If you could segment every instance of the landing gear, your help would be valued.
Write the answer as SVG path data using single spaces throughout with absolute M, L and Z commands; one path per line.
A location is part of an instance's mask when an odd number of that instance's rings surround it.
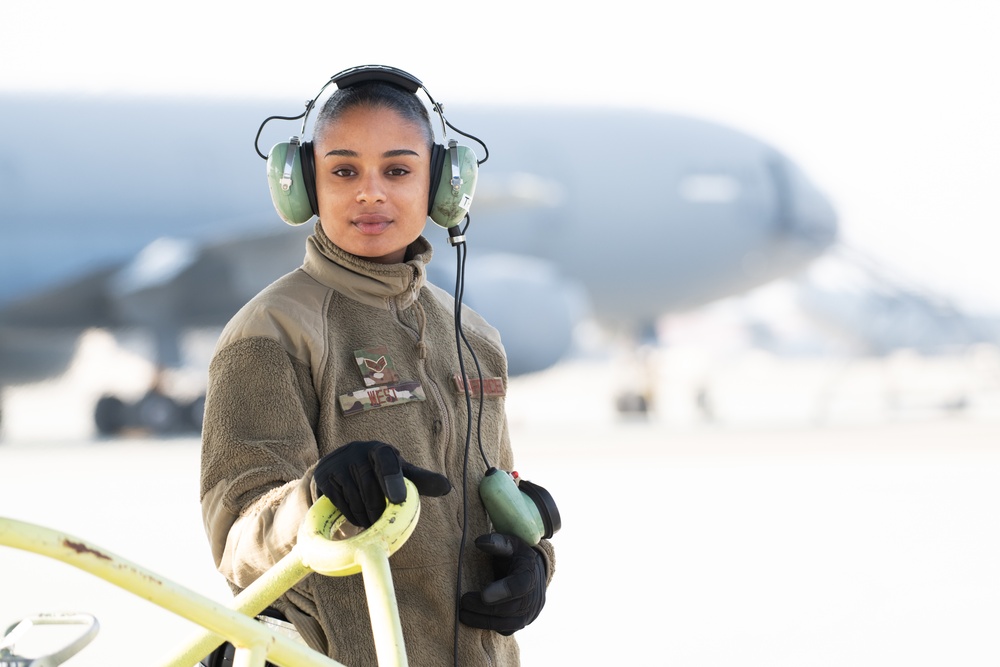
M 181 418 L 179 405 L 172 398 L 155 390 L 151 390 L 144 395 L 135 406 L 136 420 L 139 426 L 147 428 L 156 434 L 164 434 L 176 431 L 180 425 Z
M 171 381 L 171 374 L 168 369 L 161 367 L 155 370 L 148 389 L 143 396 L 133 403 L 128 403 L 113 395 L 105 395 L 96 404 L 94 415 L 95 424 L 98 434 L 103 437 L 113 437 L 132 431 L 142 434 L 160 436 L 195 434 L 202 430 L 205 397 L 202 393 L 192 400 L 182 400 L 167 389 L 177 383 Z
M 153 387 L 135 403 L 129 404 L 117 397 L 109 395 L 101 398 L 95 408 L 94 418 L 98 434 L 104 437 L 118 436 L 127 431 L 135 430 L 161 436 L 199 433 L 202 426 L 205 396 L 201 395 L 189 402 L 180 402 Z
M 629 339 L 623 346 L 623 352 L 616 362 L 618 376 L 617 383 L 620 388 L 615 397 L 615 408 L 618 415 L 626 419 L 648 419 L 656 412 L 656 398 L 659 376 L 657 348 L 654 335 L 650 333 L 640 340 L 649 342 L 635 342 L 636 339 Z
M 128 406 L 116 396 L 103 396 L 96 404 L 94 417 L 98 435 L 105 436 L 117 435 L 126 427 Z
M 615 406 L 618 413 L 623 416 L 627 416 L 646 417 L 650 410 L 651 399 L 646 394 L 635 392 L 622 392 L 616 398 Z

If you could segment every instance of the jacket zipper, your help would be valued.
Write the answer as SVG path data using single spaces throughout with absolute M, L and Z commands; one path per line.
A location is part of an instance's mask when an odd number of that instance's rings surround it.
M 447 405 L 442 395 L 440 388 L 428 370 L 427 360 L 418 356 L 419 363 L 424 376 L 427 380 L 441 415 L 442 430 L 445 435 L 445 450 L 448 451 L 452 446 L 452 436 L 451 419 Z M 410 333 L 415 342 L 419 342 L 420 338 L 417 332 L 401 320 L 399 310 L 394 299 L 389 299 L 389 309 L 401 327 Z

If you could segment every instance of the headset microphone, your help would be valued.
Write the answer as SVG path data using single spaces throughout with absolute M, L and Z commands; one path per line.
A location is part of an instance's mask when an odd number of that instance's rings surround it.
M 479 492 L 496 532 L 515 535 L 530 545 L 536 545 L 542 538 L 549 539 L 561 528 L 561 517 L 552 497 L 546 489 L 529 481 L 520 479 L 516 471 L 510 473 L 491 467 L 487 472 L 479 487 Z

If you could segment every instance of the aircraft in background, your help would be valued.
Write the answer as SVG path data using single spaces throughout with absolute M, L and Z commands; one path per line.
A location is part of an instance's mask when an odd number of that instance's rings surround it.
M 667 316 L 662 324 L 665 347 L 710 350 L 711 361 L 697 374 L 692 403 L 703 420 L 716 423 L 734 415 L 731 370 L 739 366 L 738 358 L 776 364 L 758 366 L 760 389 L 781 386 L 778 369 L 797 370 L 796 380 L 798 409 L 813 396 L 806 414 L 818 424 L 846 405 L 880 407 L 891 417 L 935 411 L 952 415 L 996 404 L 1000 382 L 1000 315 L 961 305 L 957 299 L 927 285 L 884 260 L 840 240 L 803 272 L 743 294 L 724 299 L 698 311 Z
M 502 334 L 512 375 L 536 372 L 557 363 L 572 348 L 575 325 L 590 316 L 612 330 L 642 335 L 665 313 L 689 309 L 797 272 L 823 253 L 838 237 L 834 207 L 793 162 L 768 144 L 717 123 L 665 113 L 587 108 L 448 108 L 449 120 L 487 143 L 490 159 L 482 166 L 468 232 L 465 302 L 483 314 Z M 292 229 L 281 223 L 270 203 L 263 163 L 252 149 L 254 137 L 264 117 L 301 109 L 290 101 L 81 97 L 0 94 L 0 387 L 28 383 L 60 375 L 72 359 L 78 337 L 88 328 L 144 329 L 156 337 L 156 367 L 169 368 L 181 363 L 181 333 L 192 328 L 220 327 L 261 287 L 300 264 L 311 223 Z M 131 423 L 162 432 L 200 424 L 201 397 L 182 405 L 155 385 L 136 406 L 106 396 L 94 412 L 99 433 L 111 433 Z M 429 224 L 425 233 L 436 246 L 430 279 L 452 292 L 455 272 L 443 231 Z M 287 139 L 299 126 L 271 122 L 260 142 L 263 148 Z
M 779 283 L 730 300 L 734 317 L 745 331 L 745 340 L 750 347 L 783 357 L 859 359 L 884 358 L 903 351 L 928 358 L 961 355 L 978 346 L 1000 346 L 1000 315 L 969 311 L 948 295 L 912 279 L 889 263 L 843 241 L 839 241 L 805 270 Z
M 882 261 L 843 243 L 838 243 L 823 261 L 795 280 L 796 301 L 803 314 L 818 328 L 850 354 L 863 357 L 883 357 L 901 350 L 908 350 L 926 356 L 936 356 L 959 353 L 979 344 L 1000 345 L 1000 317 L 968 312 L 947 295 L 912 280 Z

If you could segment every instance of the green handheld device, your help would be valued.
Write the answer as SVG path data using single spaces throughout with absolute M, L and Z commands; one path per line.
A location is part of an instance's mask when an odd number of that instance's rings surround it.
M 510 473 L 491 467 L 487 471 L 479 487 L 479 492 L 496 532 L 515 535 L 530 545 L 536 545 L 541 538 L 550 538 L 561 528 L 561 519 L 557 508 L 551 495 L 543 487 L 519 478 L 517 472 Z

